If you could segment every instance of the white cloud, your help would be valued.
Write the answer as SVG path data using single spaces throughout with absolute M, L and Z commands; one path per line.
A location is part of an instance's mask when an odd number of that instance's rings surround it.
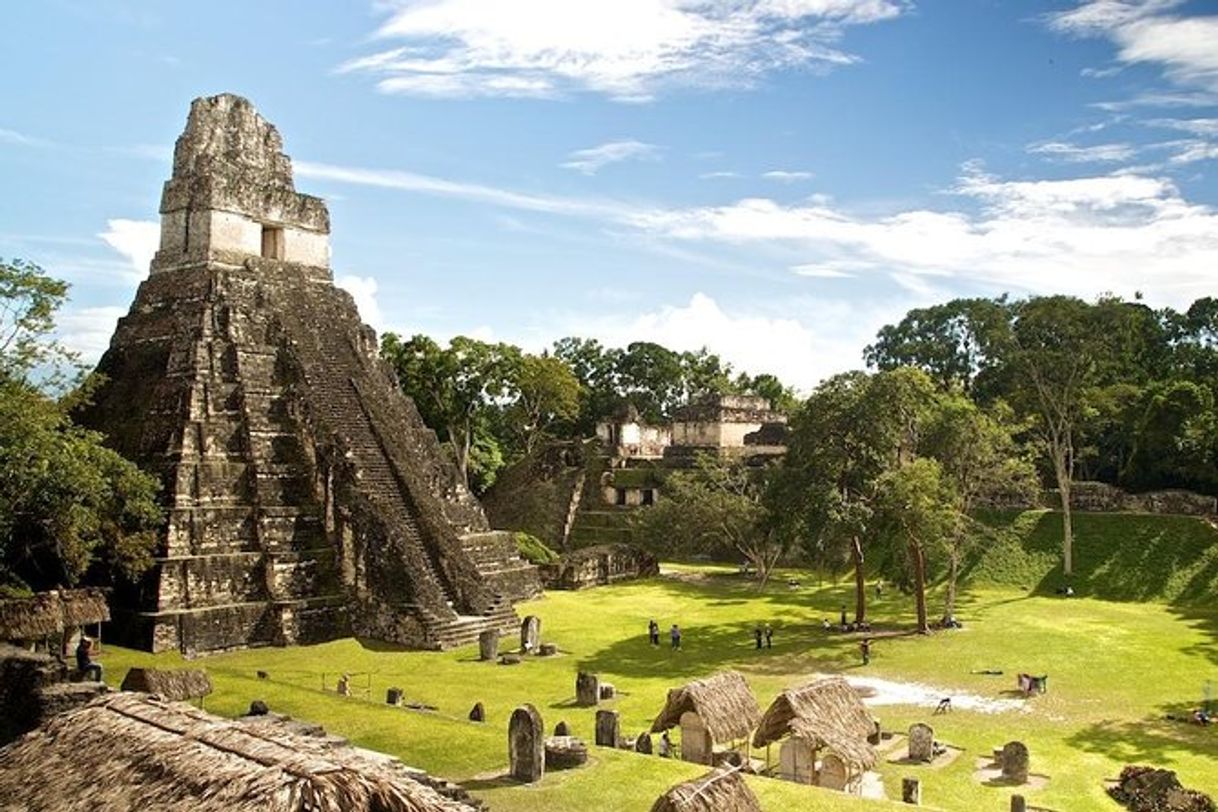
M 107 223 L 107 230 L 97 235 L 109 246 L 127 258 L 133 268 L 135 279 L 143 278 L 148 272 L 151 261 L 159 246 L 160 234 L 159 222 L 151 221 L 120 219 L 109 219 Z
M 658 160 L 659 148 L 655 145 L 631 139 L 604 143 L 595 147 L 573 151 L 561 167 L 578 171 L 586 175 L 594 175 L 606 165 L 631 160 Z
M 118 319 L 126 314 L 126 310 L 120 307 L 104 306 L 103 307 L 71 308 L 65 310 L 57 316 L 56 334 L 65 347 L 80 354 L 82 363 L 93 366 L 107 348 L 115 330 Z
M 335 278 L 335 285 L 351 294 L 354 299 L 362 321 L 370 326 L 379 333 L 385 331 L 385 321 L 377 299 L 377 295 L 379 287 L 377 280 L 373 277 L 362 277 L 355 275 L 345 275 Z
M 33 136 L 10 129 L 0 128 L 0 143 L 5 143 L 18 146 L 31 147 L 45 147 L 52 146 L 52 143 L 44 139 Z
M 1080 36 L 1101 36 L 1110 39 L 1117 47 L 1117 58 L 1124 63 L 1150 63 L 1160 65 L 1168 76 L 1176 81 L 1218 91 L 1218 16 L 1183 16 L 1171 13 L 1182 5 L 1181 0 L 1085 0 L 1073 9 L 1050 15 L 1050 24 L 1056 30 Z
M 805 171 L 771 170 L 761 174 L 763 179 L 775 181 L 783 183 L 790 183 L 808 180 L 813 177 L 813 173 Z
M 714 179 L 735 179 L 741 177 L 740 173 L 733 171 L 713 171 L 699 174 L 698 178 L 703 180 Z
M 1218 143 L 1201 140 L 1189 140 L 1178 144 L 1178 150 L 1168 158 L 1169 164 L 1181 165 L 1206 160 L 1218 159 Z
M 750 86 L 771 70 L 784 67 L 851 64 L 859 58 L 836 47 L 846 27 L 891 19 L 903 13 L 907 0 L 603 0 L 529 0 L 513 4 L 495 0 L 432 0 L 397 4 L 377 32 L 378 39 L 403 41 L 407 44 L 351 60 L 338 67 L 339 72 L 374 74 L 381 92 L 431 96 L 476 97 L 480 96 L 545 97 L 577 92 L 598 92 L 620 101 L 647 101 L 669 86 Z
M 1081 146 L 1066 142 L 1051 141 L 1030 145 L 1026 148 L 1029 153 L 1044 155 L 1063 161 L 1073 163 L 1108 162 L 1122 162 L 1131 159 L 1138 152 L 1132 145 L 1124 143 L 1112 143 L 1087 146 Z
M 1218 118 L 1203 118 L 1181 119 L 1160 118 L 1146 121 L 1147 125 L 1186 132 L 1198 136 L 1205 137 L 1210 136 L 1218 138 Z
M 871 263 L 843 260 L 829 260 L 824 262 L 814 263 L 807 263 L 791 266 L 790 270 L 797 275 L 812 278 L 847 278 L 855 276 L 855 271 L 872 270 L 875 266 Z

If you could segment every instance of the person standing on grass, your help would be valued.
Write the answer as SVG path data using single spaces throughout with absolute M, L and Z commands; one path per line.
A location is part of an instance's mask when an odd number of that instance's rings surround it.
M 847 614 L 845 605 L 842 605 L 840 611 L 840 625 L 843 630 L 847 627 Z
M 870 663 L 871 655 L 871 638 L 864 638 L 860 644 L 860 649 L 862 657 L 863 665 L 867 665 Z
M 766 647 L 767 649 L 772 648 L 773 627 L 768 623 L 765 626 L 764 632 Z
M 652 646 L 658 647 L 660 644 L 660 630 L 659 625 L 653 618 L 649 622 L 648 627 L 649 641 Z
M 672 650 L 679 650 L 681 647 L 681 641 L 682 635 L 678 625 L 674 623 L 671 627 L 670 632 L 671 646 Z
M 759 623 L 754 629 L 755 647 L 759 651 L 762 647 L 763 632 L 762 627 Z

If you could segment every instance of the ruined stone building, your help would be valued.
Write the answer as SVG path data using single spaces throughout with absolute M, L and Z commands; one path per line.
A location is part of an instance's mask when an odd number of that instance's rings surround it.
M 375 332 L 362 324 L 351 296 L 333 285 L 329 261 L 329 215 L 323 200 L 297 192 L 279 134 L 244 98 L 224 95 L 194 100 L 162 195 L 160 249 L 98 368 L 108 379 L 81 421 L 106 433 L 115 449 L 162 477 L 167 520 L 154 570 L 139 584 L 116 592 L 115 632 L 145 649 L 197 651 L 324 640 L 352 634 L 426 648 L 471 643 L 484 628 L 516 626 L 511 599 L 538 591 L 536 571 L 518 558 L 510 535 L 490 532 L 487 518 L 410 402 L 378 359 Z

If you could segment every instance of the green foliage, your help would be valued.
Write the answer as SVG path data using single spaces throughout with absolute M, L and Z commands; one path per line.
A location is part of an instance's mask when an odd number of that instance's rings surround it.
M 519 554 L 528 562 L 536 565 L 552 563 L 559 559 L 559 554 L 550 548 L 540 539 L 528 533 L 519 531 L 514 534 Z
M 66 300 L 69 285 L 51 277 L 36 264 L 19 259 L 8 261 L 0 260 L 0 379 L 24 380 L 36 372 L 50 388 L 62 388 L 68 381 L 63 372 L 64 364 L 75 365 L 75 356 L 49 337 L 54 327 L 55 314 Z

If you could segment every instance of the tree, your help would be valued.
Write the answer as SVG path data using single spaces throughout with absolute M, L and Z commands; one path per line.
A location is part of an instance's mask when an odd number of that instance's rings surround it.
M 523 355 L 510 375 L 510 385 L 517 395 L 512 410 L 513 429 L 523 438 L 522 445 L 524 453 L 531 454 L 537 442 L 557 421 L 575 418 L 578 414 L 581 387 L 579 381 L 568 365 L 556 356 L 544 355 Z
M 762 499 L 769 471 L 752 469 L 711 454 L 699 454 L 693 470 L 675 472 L 665 479 L 661 500 L 654 506 L 636 513 L 635 524 L 641 535 L 655 548 L 671 552 L 692 552 L 733 553 L 742 557 L 754 568 L 762 587 L 789 547 L 789 537 L 772 519 Z
M 135 578 L 150 565 L 162 516 L 155 500 L 158 482 L 103 444 L 103 436 L 72 424 L 68 409 L 88 396 L 87 384 L 57 401 L 42 391 L 34 383 L 57 388 L 69 380 L 57 367 L 73 358 L 49 337 L 56 313 L 67 297 L 67 284 L 51 278 L 34 264 L 18 261 L 0 264 L 0 389 L 0 582 L 38 589 L 74 584 L 94 569 L 98 578 L 120 577 Z
M 1024 504 L 1033 500 L 1039 488 L 1036 470 L 1014 438 L 1021 428 L 1013 423 L 1009 408 L 1000 403 L 988 414 L 961 393 L 953 392 L 939 397 L 930 412 L 920 439 L 920 452 L 939 463 L 946 494 L 950 492 L 955 519 L 948 531 L 937 538 L 948 565 L 944 617 L 953 617 L 961 567 L 976 538 L 988 530 L 973 518 L 973 511 L 983 504 Z
M 922 414 L 934 397 L 933 384 L 924 372 L 906 367 L 871 375 L 859 372 L 844 373 L 821 383 L 804 404 L 793 421 L 785 466 L 770 492 L 771 510 L 808 542 L 822 548 L 846 548 L 852 562 L 855 581 L 855 623 L 866 619 L 865 548 L 875 531 L 874 520 L 880 476 L 914 456 Z
M 876 506 L 881 533 L 888 536 L 903 548 L 912 571 L 918 633 L 929 633 L 926 602 L 927 552 L 937 542 L 955 532 L 958 516 L 955 507 L 956 497 L 938 462 L 927 458 L 918 458 L 885 471 L 878 479 Z
M 1014 399 L 1034 420 L 1033 425 L 1041 444 L 1049 458 L 1058 488 L 1062 513 L 1062 551 L 1064 576 L 1073 572 L 1073 540 L 1071 506 L 1071 489 L 1076 461 L 1076 433 L 1083 419 L 1087 392 L 1096 383 L 1103 337 L 1097 334 L 1097 323 L 1088 304 L 1073 297 L 1054 296 L 1029 299 L 1015 304 L 1006 361 L 1025 386 L 1015 390 Z
M 472 486 L 471 464 L 473 447 L 487 431 L 499 401 L 510 393 L 512 371 L 521 360 L 518 348 L 503 344 L 491 344 L 462 336 L 454 337 L 445 349 L 425 335 L 416 335 L 404 342 L 395 333 L 387 333 L 382 337 L 381 354 L 393 368 L 402 391 L 413 398 L 426 424 L 436 431 L 442 441 L 450 443 L 458 470 L 467 486 Z

